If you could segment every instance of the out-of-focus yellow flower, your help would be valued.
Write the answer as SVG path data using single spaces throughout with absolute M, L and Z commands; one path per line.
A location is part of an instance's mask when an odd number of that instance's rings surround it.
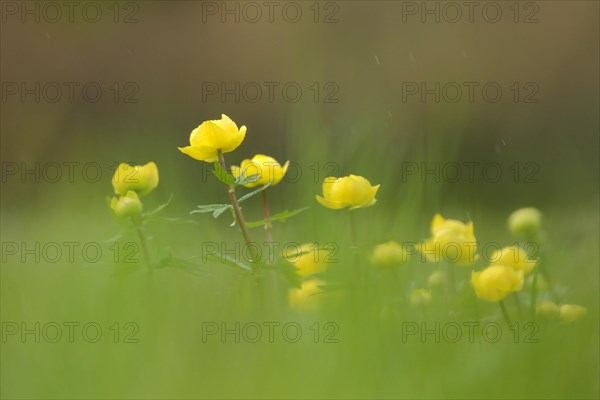
M 530 234 L 535 232 L 541 227 L 542 214 L 538 209 L 530 207 L 525 208 L 521 208 L 514 211 L 509 217 L 508 224 L 511 231 L 516 234 Z
M 348 207 L 352 209 L 367 207 L 375 204 L 377 200 L 375 197 L 380 185 L 372 186 L 368 180 L 361 176 L 351 175 L 342 178 L 326 177 L 323 183 L 323 197 L 317 195 L 316 200 L 322 205 L 331 209 L 340 209 Z
M 301 288 L 294 288 L 289 290 L 288 297 L 289 304 L 291 308 L 304 311 L 314 310 L 318 309 L 322 302 L 322 290 L 318 287 L 324 285 L 324 282 L 316 279 L 313 279 L 302 282 Z
M 403 264 L 407 261 L 407 254 L 404 249 L 402 245 L 392 240 L 381 244 L 380 244 L 375 247 L 373 252 L 371 256 L 371 261 L 374 265 L 379 266 L 391 266 Z
M 435 271 L 428 277 L 427 282 L 428 286 L 431 287 L 438 287 L 443 285 L 446 279 L 446 274 L 442 271 Z
M 118 194 L 124 196 L 130 191 L 135 191 L 138 195 L 143 196 L 149 193 L 157 187 L 159 182 L 159 178 L 157 166 L 154 162 L 150 162 L 142 166 L 132 166 L 126 163 L 120 163 L 114 174 L 112 182 L 115 194 Z
M 246 177 L 253 175 L 258 175 L 260 178 L 256 181 L 243 185 L 249 188 L 256 186 L 262 186 L 270 182 L 272 187 L 273 186 L 279 183 L 285 174 L 289 166 L 289 160 L 282 167 L 274 158 L 260 154 L 256 154 L 251 160 L 247 159 L 243 160 L 239 166 L 231 166 L 231 172 L 236 179 L 242 174 Z
M 454 263 L 466 265 L 474 263 L 478 257 L 475 253 L 477 248 L 476 239 L 474 235 L 474 227 L 472 221 L 467 224 L 457 220 L 445 219 L 439 214 L 436 214 L 433 219 L 431 227 L 431 231 L 432 237 L 420 246 L 421 253 L 425 256 L 427 261 L 436 262 L 443 260 Z
M 329 251 L 318 248 L 318 244 L 314 243 L 307 243 L 298 247 L 289 249 L 284 256 L 286 260 L 296 267 L 298 274 L 304 277 L 318 273 L 323 272 L 327 269 L 327 262 L 330 256 Z
M 522 270 L 525 274 L 529 274 L 537 265 L 537 261 L 529 258 L 526 251 L 517 246 L 510 246 L 494 251 L 491 255 L 490 260 L 492 265 L 500 265 L 509 266 L 517 270 Z
M 587 313 L 587 309 L 581 306 L 577 305 L 564 304 L 560 306 L 560 320 L 564 323 L 570 323 L 575 322 L 583 318 Z
M 410 297 L 410 304 L 414 306 L 427 305 L 431 303 L 432 297 L 431 291 L 428 289 L 416 289 L 411 292 Z
M 113 197 L 111 200 L 110 206 L 116 216 L 120 218 L 133 217 L 140 215 L 142 211 L 143 206 L 137 195 L 135 191 L 128 191 L 126 195 L 119 198 Z
M 545 300 L 536 305 L 537 316 L 538 315 L 544 318 L 551 319 L 558 318 L 560 314 L 560 310 L 559 306 L 550 300 Z
M 522 289 L 524 281 L 524 274 L 522 270 L 518 271 L 511 267 L 499 265 L 494 265 L 478 272 L 472 271 L 471 282 L 477 296 L 482 299 L 491 302 L 497 302 L 503 300 L 510 292 L 517 292 Z
M 218 160 L 218 151 L 225 153 L 233 151 L 241 144 L 245 137 L 246 131 L 245 125 L 238 129 L 237 124 L 224 114 L 220 120 L 211 120 L 205 121 L 190 133 L 190 146 L 179 148 L 180 151 L 197 160 L 209 162 L 214 162 Z

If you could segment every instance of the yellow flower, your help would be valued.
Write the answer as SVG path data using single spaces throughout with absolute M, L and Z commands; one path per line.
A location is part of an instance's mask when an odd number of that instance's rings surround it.
M 322 302 L 322 291 L 318 288 L 324 284 L 324 282 L 316 279 L 313 279 L 302 282 L 301 288 L 294 288 L 289 290 L 288 295 L 289 306 L 294 309 L 307 311 L 310 310 L 317 310 Z
M 558 318 L 560 314 L 560 310 L 558 306 L 554 302 L 550 300 L 546 300 L 536 305 L 536 310 L 538 315 L 545 318 L 551 319 Z
M 537 261 L 528 258 L 526 251 L 517 246 L 510 246 L 494 251 L 491 255 L 490 260 L 492 265 L 502 265 L 509 266 L 517 270 L 522 270 L 527 275 L 536 267 Z
M 428 277 L 427 282 L 428 286 L 431 287 L 438 287 L 443 285 L 446 279 L 446 275 L 445 275 L 444 271 L 435 271 Z
M 533 233 L 539 229 L 541 225 L 542 214 L 538 209 L 530 207 L 522 208 L 515 211 L 509 216 L 508 224 L 511 231 L 516 234 L 529 234 Z
M 190 133 L 190 146 L 179 148 L 180 151 L 197 160 L 209 162 L 214 162 L 218 160 L 218 151 L 225 153 L 235 150 L 243 141 L 246 133 L 245 125 L 238 129 L 237 124 L 224 114 L 220 120 L 211 120 L 205 121 Z
M 407 256 L 403 246 L 392 240 L 390 241 L 377 245 L 374 250 L 371 257 L 371 261 L 374 265 L 381 266 L 390 266 L 402 264 L 407 261 Z
M 425 305 L 427 305 L 431 303 L 432 297 L 431 291 L 428 289 L 416 289 L 411 292 L 410 297 L 410 304 L 414 306 Z
M 587 309 L 581 306 L 577 305 L 564 304 L 560 306 L 560 318 L 563 323 L 570 323 L 575 322 L 583 318 L 587 313 Z
M 439 214 L 436 214 L 433 219 L 431 227 L 431 231 L 432 237 L 420 246 L 420 250 L 428 262 L 438 262 L 442 260 L 455 263 L 466 265 L 474 263 L 479 257 L 475 254 L 477 248 L 476 239 L 474 235 L 474 227 L 472 221 L 467 224 L 457 220 L 445 219 Z
M 137 195 L 135 191 L 130 191 L 125 194 L 127 195 L 119 197 L 118 199 L 114 197 L 111 200 L 110 206 L 113 211 L 117 217 L 122 218 L 133 216 L 138 216 L 142 211 L 143 206 Z
M 517 271 L 511 267 L 499 265 L 494 265 L 478 272 L 472 271 L 471 282 L 477 296 L 482 299 L 491 302 L 497 302 L 502 300 L 510 293 L 522 290 L 524 279 L 524 274 L 522 270 Z
M 150 162 L 142 166 L 132 166 L 125 163 L 120 163 L 114 174 L 112 182 L 115 194 L 118 194 L 124 196 L 130 191 L 135 191 L 138 195 L 143 196 L 149 193 L 157 187 L 159 182 L 158 170 L 156 165 L 154 162 Z
M 376 203 L 377 199 L 375 197 L 380 185 L 372 186 L 368 180 L 363 177 L 354 175 L 340 178 L 330 177 L 324 179 L 323 186 L 323 197 L 317 195 L 316 200 L 322 205 L 331 209 L 339 209 L 347 207 L 353 209 L 370 206 Z
M 246 177 L 253 175 L 258 175 L 261 177 L 257 181 L 245 184 L 246 187 L 262 186 L 272 181 L 271 186 L 273 186 L 279 183 L 287 171 L 289 165 L 289 161 L 285 163 L 283 167 L 273 158 L 262 154 L 257 154 L 251 159 L 253 160 L 246 159 L 241 162 L 240 166 L 231 166 L 231 172 L 236 179 L 242 174 Z
M 327 269 L 327 260 L 329 256 L 328 252 L 324 249 L 319 249 L 317 244 L 312 243 L 308 243 L 293 249 L 288 250 L 284 256 L 290 263 L 296 267 L 298 274 L 304 277 L 318 273 L 323 272 Z

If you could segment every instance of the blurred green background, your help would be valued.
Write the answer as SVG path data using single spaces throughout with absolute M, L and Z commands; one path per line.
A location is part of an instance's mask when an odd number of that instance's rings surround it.
M 494 2 L 502 13 L 497 23 L 485 21 L 482 1 L 469 22 L 466 5 L 456 23 L 446 2 L 427 2 L 427 7 L 440 9 L 440 21 L 423 12 L 424 3 L 382 1 L 278 2 L 271 21 L 262 2 L 145 1 L 80 3 L 70 23 L 66 9 L 58 23 L 44 2 L 2 2 L 1 49 L 2 266 L 0 299 L 3 335 L 10 323 L 99 323 L 104 333 L 97 344 L 80 339 L 35 343 L 34 336 L 4 335 L 1 345 L 1 396 L 9 398 L 599 398 L 598 376 L 599 236 L 599 4 L 589 1 Z M 268 190 L 273 212 L 310 206 L 308 210 L 284 224 L 275 223 L 274 235 L 277 242 L 334 242 L 339 246 L 338 263 L 332 265 L 325 280 L 359 286 L 317 312 L 302 313 L 288 308 L 286 291 L 291 285 L 273 270 L 254 276 L 220 263 L 206 262 L 187 269 L 174 264 L 150 273 L 143 264 L 114 263 L 110 240 L 122 229 L 105 203 L 112 194 L 111 175 L 118 162 L 158 163 L 160 186 L 143 201 L 148 211 L 174 196 L 163 216 L 194 221 L 185 224 L 156 220 L 146 226 L 154 256 L 167 246 L 179 260 L 201 255 L 204 243 L 215 242 L 231 247 L 241 239 L 229 216 L 187 215 L 198 204 L 225 203 L 225 188 L 208 173 L 210 166 L 181 154 L 176 147 L 188 145 L 189 132 L 205 119 L 217 119 L 222 112 L 249 128 L 244 143 L 226 158 L 231 165 L 260 152 L 295 164 L 300 175 Z M 462 299 L 454 315 L 447 315 L 442 294 L 426 309 L 411 308 L 406 301 L 411 288 L 422 287 L 435 266 L 414 260 L 392 272 L 374 270 L 367 260 L 373 245 L 384 241 L 417 242 L 428 237 L 431 218 L 437 211 L 450 218 L 473 221 L 479 242 L 513 243 L 505 222 L 512 209 L 534 205 L 543 212 L 546 235 L 542 261 L 557 285 L 554 301 L 586 306 L 589 316 L 576 324 L 543 323 L 537 336 L 539 343 L 515 343 L 506 325 L 499 343 L 402 340 L 402 322 L 502 321 L 498 309 L 475 298 L 468 284 L 471 267 L 459 271 Z M 325 210 L 314 199 L 327 175 L 358 174 L 381 186 L 376 206 L 356 211 L 362 278 L 356 283 L 346 211 Z M 303 326 L 302 340 L 251 343 L 201 339 L 203 322 L 233 323 L 295 322 Z M 64 255 L 55 263 L 7 253 L 8 242 L 44 245 L 51 242 L 99 243 L 104 252 L 98 263 L 86 262 L 76 250 L 73 263 Z M 435 83 L 478 83 L 470 102 L 465 91 L 456 103 L 440 92 L 440 100 L 405 93 L 414 83 L 434 89 Z M 420 175 L 422 168 L 444 167 L 453 161 L 463 166 L 460 182 Z M 36 85 L 77 83 L 72 102 L 65 91 L 55 103 L 52 91 L 24 95 L 21 86 L 34 89 Z M 138 326 L 137 343 L 114 343 L 110 325 L 132 321 Z M 309 325 L 336 322 L 338 343 L 314 343 Z M 232 87 L 248 85 L 247 96 L 206 92 L 214 84 Z M 247 220 L 261 219 L 260 201 L 257 197 L 244 204 Z M 503 90 L 498 102 L 487 101 L 480 88 L 491 82 Z M 81 90 L 84 85 L 101 86 L 102 96 L 96 103 L 86 100 Z M 286 84 L 303 89 L 297 102 L 289 101 L 280 91 Z M 482 167 L 493 162 L 503 176 L 492 183 Z M 82 13 L 85 6 L 101 9 L 98 22 L 89 22 Z M 64 165 L 56 182 L 49 163 Z M 262 99 L 252 102 L 257 84 L 263 86 Z M 41 173 L 21 175 L 24 167 L 34 169 L 37 162 Z M 465 163 L 478 163 L 471 181 Z M 118 243 L 137 242 L 136 236 L 126 234 Z M 272 101 L 267 97 L 269 81 L 276 86 Z M 76 163 L 72 180 L 64 163 Z M 421 170 L 410 176 L 405 168 L 416 165 Z M 297 22 L 288 22 L 298 8 L 302 13 Z M 264 233 L 259 227 L 251 232 L 259 241 Z M 256 5 L 263 16 L 253 23 Z M 38 10 L 24 16 L 22 7 Z M 223 15 L 225 8 L 241 13 Z

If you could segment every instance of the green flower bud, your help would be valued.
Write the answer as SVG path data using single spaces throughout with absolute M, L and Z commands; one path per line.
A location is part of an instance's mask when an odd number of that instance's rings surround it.
M 141 214 L 143 206 L 137 195 L 135 191 L 128 191 L 126 195 L 119 198 L 112 198 L 111 201 L 110 206 L 113 211 L 117 217 L 122 218 L 126 218 L 132 216 L 138 216 Z
M 511 231 L 515 234 L 530 234 L 539 230 L 541 225 L 542 215 L 540 211 L 535 208 L 530 207 L 526 208 L 522 208 L 515 211 L 511 214 L 508 220 L 508 224 Z

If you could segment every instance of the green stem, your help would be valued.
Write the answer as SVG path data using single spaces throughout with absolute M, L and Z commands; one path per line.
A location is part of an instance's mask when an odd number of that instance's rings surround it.
M 249 250 L 251 259 L 252 262 L 257 261 L 257 257 L 256 248 L 250 237 L 250 235 L 247 227 L 240 207 L 239 206 L 236 195 L 235 196 L 234 186 L 226 185 L 228 189 L 228 195 L 230 202 L 232 206 L 238 223 L 242 232 L 243 237 Z M 227 169 L 224 157 L 222 151 L 218 150 L 219 163 L 224 171 L 227 171 Z
M 538 283 L 539 270 L 539 266 L 535 270 L 532 284 L 531 295 L 531 320 L 535 322 L 537 312 L 536 308 L 537 308 Z
M 505 321 L 510 328 L 512 325 L 510 317 L 509 317 L 506 309 L 505 304 L 503 300 L 502 299 L 499 303 Z
M 147 264 L 147 267 L 150 268 L 151 266 L 151 260 L 149 254 L 149 250 L 148 248 L 146 239 L 142 229 L 139 223 L 136 227 L 136 229 L 140 243 L 144 256 L 144 258 Z
M 450 263 L 445 263 L 447 264 L 446 283 L 448 298 L 450 299 L 454 296 L 456 289 L 456 283 L 454 269 L 454 265 Z
M 514 292 L 513 295 L 517 308 L 518 315 L 521 320 L 523 316 L 521 303 L 518 292 Z
M 348 211 L 349 215 L 350 222 L 350 226 L 351 242 L 353 247 L 356 248 L 358 247 L 357 235 L 356 228 L 356 224 L 354 214 L 352 210 Z
M 263 211 L 265 222 L 265 237 L 267 242 L 270 243 L 272 242 L 272 228 L 270 220 L 270 213 L 268 200 L 266 190 L 261 191 L 263 207 Z

